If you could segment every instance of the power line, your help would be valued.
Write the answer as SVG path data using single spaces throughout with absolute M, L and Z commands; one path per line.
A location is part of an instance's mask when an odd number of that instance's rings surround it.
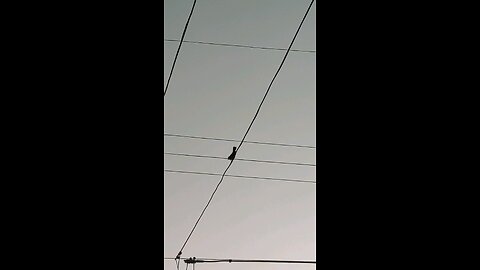
M 253 176 L 237 175 L 233 175 L 225 174 L 225 177 L 240 178 L 252 179 L 265 180 L 277 181 L 292 182 L 307 183 L 311 183 L 316 184 L 316 181 L 312 180 L 293 179 L 287 178 L 279 178 L 267 177 Z M 195 174 L 198 175 L 219 176 L 223 175 L 221 174 L 216 173 L 200 172 L 192 171 L 176 170 L 164 169 L 164 172 L 171 173 Z
M 294 36 L 290 45 L 289 46 L 283 59 L 270 84 L 259 106 L 255 115 L 239 145 L 236 152 L 238 152 L 254 122 L 267 95 L 273 83 L 285 61 L 298 34 L 302 26 L 309 11 L 315 0 L 312 0 Z M 208 207 L 213 197 L 221 183 L 222 183 L 226 173 L 233 163 L 234 159 L 233 158 L 223 173 L 221 178 L 210 198 L 202 212 L 200 216 L 197 220 L 194 226 L 180 250 L 177 255 L 177 257 L 180 257 L 184 248 L 202 217 L 205 211 Z
M 205 207 L 202 211 L 194 226 L 183 245 L 179 252 L 177 256 L 179 256 L 181 255 L 183 250 L 191 236 L 202 217 L 204 213 L 208 207 L 220 185 L 222 182 L 226 173 L 232 164 L 233 162 L 233 160 L 231 160 L 231 161 L 222 175 L 221 180 L 220 180 L 212 194 Z
M 221 259 L 201 258 L 197 258 L 193 257 L 195 258 L 181 258 L 179 259 L 184 260 L 184 262 L 188 264 L 203 263 L 215 263 L 219 262 L 238 263 L 267 263 L 288 264 L 316 264 L 316 261 L 296 260 L 274 260 L 252 259 Z M 164 260 L 169 260 L 174 259 L 176 258 L 164 258 Z
M 204 140 L 221 141 L 236 142 L 240 142 L 240 140 L 227 139 L 221 138 L 206 137 L 198 136 L 185 135 L 175 134 L 164 133 L 164 136 L 169 137 L 177 137 L 182 138 L 199 139 Z M 317 148 L 314 146 L 305 145 L 293 144 L 281 143 L 267 142 L 249 141 L 245 140 L 244 143 L 249 144 L 253 144 L 270 145 L 274 146 L 293 147 L 315 149 Z
M 270 83 L 264 96 L 252 120 L 248 128 L 239 145 L 237 149 L 237 153 L 241 147 L 244 141 L 254 122 L 257 117 L 260 110 L 270 90 L 272 85 L 280 71 L 289 53 L 290 52 L 296 38 L 309 12 L 309 11 L 315 0 L 312 0 L 295 34 L 286 52 L 282 61 L 273 78 Z
M 164 96 L 165 96 L 168 89 L 169 84 L 172 76 L 173 72 L 179 53 L 181 47 L 184 39 L 187 28 L 194 10 L 195 4 L 196 4 L 196 0 L 194 0 L 190 13 L 184 28 L 179 45 L 177 49 L 177 50 L 172 66 L 167 82 L 164 92 Z
M 249 159 L 236 158 L 234 159 L 240 161 L 253 162 L 264 163 L 279 164 L 286 165 L 307 166 L 311 166 L 315 168 L 316 164 L 305 163 L 289 162 L 277 161 L 263 160 Z M 165 152 L 165 155 L 182 156 L 200 158 L 221 159 L 224 160 L 227 158 L 218 156 L 200 155 L 193 154 L 175 153 Z
M 213 45 L 218 46 L 233 47 L 248 48 L 252 49 L 271 50 L 282 51 L 286 51 L 287 49 L 271 47 L 267 47 L 248 45 L 237 44 L 223 43 L 209 42 L 184 40 L 183 43 L 201 44 L 204 45 Z M 316 53 L 316 50 L 307 50 L 292 49 L 290 50 L 296 52 L 311 53 Z M 180 42 L 180 40 L 174 39 L 164 39 L 164 41 L 169 42 Z
M 185 259 L 187 260 L 183 260 L 188 264 L 189 263 L 215 263 L 220 262 L 237 263 L 241 262 L 246 263 L 262 263 L 293 264 L 316 264 L 316 261 L 304 261 L 282 260 L 258 260 L 236 259 Z

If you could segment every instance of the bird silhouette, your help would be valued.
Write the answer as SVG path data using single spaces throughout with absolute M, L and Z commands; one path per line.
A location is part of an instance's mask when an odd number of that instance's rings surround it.
M 232 160 L 232 162 L 235 158 L 236 154 L 236 147 L 233 147 L 233 151 L 228 158 L 228 160 Z

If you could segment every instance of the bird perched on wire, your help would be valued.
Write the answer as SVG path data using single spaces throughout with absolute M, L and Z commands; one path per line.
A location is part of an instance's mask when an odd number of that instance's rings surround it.
M 233 151 L 228 158 L 228 160 L 232 160 L 232 162 L 235 158 L 236 154 L 236 147 L 233 147 Z

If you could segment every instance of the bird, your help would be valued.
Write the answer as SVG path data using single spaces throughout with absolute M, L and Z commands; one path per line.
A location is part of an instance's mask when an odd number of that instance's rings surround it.
M 233 151 L 228 158 L 228 160 L 232 160 L 232 162 L 235 158 L 236 154 L 236 147 L 233 147 Z

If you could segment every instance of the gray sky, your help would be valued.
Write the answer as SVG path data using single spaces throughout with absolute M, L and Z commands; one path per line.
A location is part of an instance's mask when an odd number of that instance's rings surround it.
M 226 177 L 184 250 L 183 257 L 252 259 L 316 260 L 316 184 L 232 178 Z M 283 57 L 284 52 L 183 43 L 167 95 L 164 99 L 164 132 L 169 133 L 234 139 L 241 140 L 271 80 Z M 198 0 L 184 40 L 287 48 L 311 0 Z M 316 146 L 316 114 L 315 91 L 316 53 L 290 52 L 246 140 L 311 145 Z M 211 176 L 164 173 L 164 257 L 175 257 L 218 182 L 220 176 Z M 235 161 L 227 174 L 232 174 L 316 180 L 315 167 L 268 164 Z M 315 149 L 243 144 L 236 158 L 273 160 L 294 162 L 315 163 Z M 184 153 L 227 157 L 238 143 L 164 137 L 165 152 Z M 164 0 L 164 39 L 180 39 L 193 0 Z M 165 156 L 164 169 L 222 173 L 228 165 L 228 160 L 223 160 Z M 293 49 L 316 50 L 315 34 L 316 8 L 314 4 L 294 44 Z M 300 269 L 315 269 L 315 265 L 288 265 L 239 263 L 223 264 L 198 264 L 195 269 L 245 269 Z M 164 87 L 167 80 L 177 47 L 178 42 L 164 42 Z M 164 261 L 165 269 L 175 269 L 174 261 Z

